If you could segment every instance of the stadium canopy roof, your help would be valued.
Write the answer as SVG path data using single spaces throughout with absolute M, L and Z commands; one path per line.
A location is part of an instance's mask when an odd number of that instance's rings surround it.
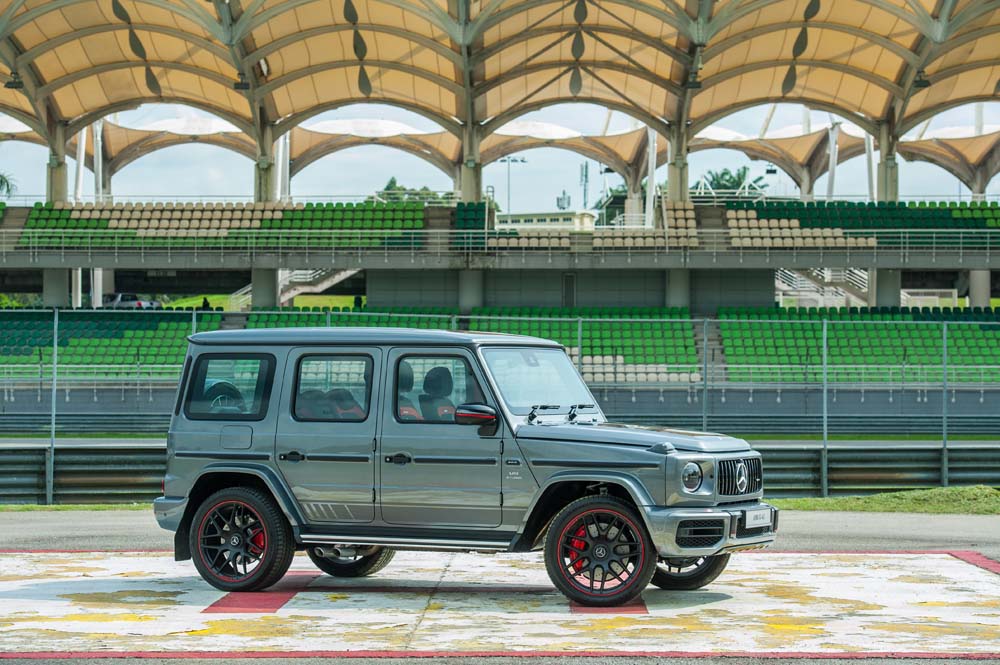
M 0 0 L 0 79 L 15 86 L 0 88 L 0 110 L 26 123 L 52 143 L 113 112 L 150 102 L 179 102 L 217 114 L 250 136 L 260 147 L 318 113 L 356 102 L 393 104 L 436 120 L 444 130 L 473 143 L 527 112 L 560 102 L 591 102 L 629 114 L 664 134 L 672 127 L 687 127 L 691 137 L 726 115 L 754 105 L 775 102 L 799 103 L 840 114 L 874 134 L 883 125 L 896 137 L 946 108 L 996 97 L 1000 80 L 1000 0 L 505 0 Z
M 1000 130 L 991 134 L 962 138 L 937 138 L 899 143 L 898 147 L 899 153 L 909 161 L 918 160 L 930 162 L 953 174 L 973 191 L 984 191 L 989 182 L 1000 172 Z

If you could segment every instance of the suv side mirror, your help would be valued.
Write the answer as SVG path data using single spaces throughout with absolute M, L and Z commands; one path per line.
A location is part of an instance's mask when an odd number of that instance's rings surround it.
M 464 425 L 472 425 L 480 427 L 479 434 L 489 436 L 496 432 L 498 425 L 498 418 L 496 410 L 489 406 L 481 404 L 464 404 L 457 407 L 454 416 L 454 423 Z

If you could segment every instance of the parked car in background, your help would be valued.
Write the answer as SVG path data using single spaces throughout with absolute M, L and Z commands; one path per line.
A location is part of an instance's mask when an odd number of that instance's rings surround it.
M 153 300 L 142 300 L 138 295 L 130 293 L 116 293 L 112 294 L 105 294 L 103 298 L 102 305 L 104 309 L 161 309 L 162 305 L 159 301 Z

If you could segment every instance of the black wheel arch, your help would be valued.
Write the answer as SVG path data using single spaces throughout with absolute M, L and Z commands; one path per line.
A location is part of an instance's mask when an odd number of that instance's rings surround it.
M 227 464 L 226 465 L 207 465 L 192 486 L 187 496 L 187 503 L 184 514 L 174 535 L 174 553 L 176 562 L 192 558 L 188 539 L 192 518 L 203 501 L 218 490 L 230 487 L 253 487 L 271 495 L 291 525 L 294 535 L 297 541 L 299 527 L 303 522 L 295 502 L 273 470 L 262 466 L 238 466 Z
M 575 474 L 553 477 L 542 487 L 528 510 L 524 521 L 512 546 L 512 551 L 519 552 L 533 551 L 540 548 L 549 525 L 554 517 L 568 504 L 582 497 L 605 495 L 618 498 L 634 508 L 644 521 L 645 517 L 641 505 L 651 505 L 651 501 L 637 480 L 615 475 L 583 476 Z

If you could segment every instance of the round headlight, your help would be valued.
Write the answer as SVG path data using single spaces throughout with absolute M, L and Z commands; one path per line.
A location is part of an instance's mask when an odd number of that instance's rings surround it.
M 686 490 L 693 492 L 700 488 L 703 480 L 703 475 L 701 467 L 696 463 L 690 462 L 682 469 L 682 482 Z

